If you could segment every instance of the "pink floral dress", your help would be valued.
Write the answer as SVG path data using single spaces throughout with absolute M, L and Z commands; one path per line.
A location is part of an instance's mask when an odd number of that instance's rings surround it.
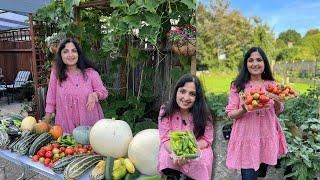
M 74 128 L 81 125 L 93 125 L 97 121 L 105 117 L 99 103 L 96 103 L 92 111 L 87 110 L 86 103 L 87 103 L 88 95 L 93 92 L 97 92 L 99 99 L 106 99 L 108 95 L 108 92 L 104 86 L 98 72 L 91 68 L 89 68 L 85 71 L 87 78 L 85 79 L 80 71 L 75 74 L 67 73 L 67 79 L 60 84 L 57 80 L 56 74 L 56 70 L 54 68 L 51 72 L 49 85 L 47 94 L 46 103 L 46 107 L 45 111 L 51 113 L 56 112 L 55 124 L 62 126 L 65 133 L 71 133 Z
M 232 130 L 228 146 L 226 164 L 229 169 L 247 169 L 251 168 L 258 170 L 261 163 L 272 165 L 275 165 L 279 156 L 287 153 L 286 141 L 274 108 L 274 101 L 270 99 L 271 106 L 267 109 L 261 109 L 246 113 L 240 118 L 235 120 L 232 127 Z M 235 85 L 230 88 L 229 102 L 225 109 L 227 113 L 240 108 L 243 103 L 240 100 L 239 95 L 236 91 Z M 266 91 L 265 88 L 269 84 L 276 84 L 272 81 L 266 81 L 260 86 L 256 86 L 251 83 L 247 83 L 243 92 L 250 92 L 251 89 L 261 88 L 262 91 Z M 282 103 L 280 111 L 283 111 L 283 105 Z
M 160 148 L 158 160 L 158 170 L 160 174 L 162 174 L 161 170 L 168 168 L 174 169 L 179 171 L 192 178 L 198 180 L 207 180 L 211 179 L 213 159 L 212 143 L 213 139 L 213 127 L 212 123 L 207 123 L 204 135 L 198 138 L 197 140 L 203 139 L 208 143 L 208 147 L 201 150 L 200 154 L 200 158 L 195 160 L 190 160 L 190 162 L 184 165 L 179 167 L 174 165 L 169 153 L 165 148 L 164 145 L 165 142 L 170 141 L 168 136 L 170 131 L 183 130 L 183 131 L 190 130 L 192 131 L 194 126 L 192 122 L 192 116 L 189 118 L 190 120 L 186 122 L 186 124 L 183 123 L 181 115 L 178 111 L 168 118 L 161 119 L 160 115 L 164 113 L 164 108 L 160 108 L 160 114 L 158 120 L 158 124 L 160 136 Z

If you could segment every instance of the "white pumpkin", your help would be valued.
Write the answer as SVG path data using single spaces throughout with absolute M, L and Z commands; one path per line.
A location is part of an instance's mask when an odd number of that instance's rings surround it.
M 159 133 L 158 129 L 145 129 L 136 134 L 131 142 L 130 141 L 128 152 L 128 157 L 132 162 L 137 169 L 143 174 L 148 175 L 156 175 L 158 174 L 157 169 L 158 158 L 160 142 Z
M 21 123 L 20 129 L 23 130 L 30 130 L 30 131 L 32 130 L 34 125 L 37 123 L 35 118 L 31 116 L 28 116 L 24 118 Z
M 112 119 L 102 119 L 97 122 L 94 125 L 91 129 L 89 139 L 90 139 L 90 143 L 93 149 L 98 153 L 104 156 L 110 156 L 115 158 L 127 156 L 128 148 L 129 144 L 133 137 L 132 132 L 130 127 L 125 121 Z

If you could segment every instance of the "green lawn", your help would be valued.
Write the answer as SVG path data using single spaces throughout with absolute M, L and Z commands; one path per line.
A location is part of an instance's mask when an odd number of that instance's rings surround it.
M 212 72 L 208 73 L 203 73 L 199 75 L 199 77 L 204 87 L 206 94 L 211 93 L 213 93 L 212 92 L 216 94 L 227 93 L 229 92 L 230 85 L 232 80 L 236 77 L 236 73 L 230 73 L 220 72 L 222 73 L 215 72 Z
M 314 84 L 310 84 L 298 83 L 292 83 L 292 87 L 297 90 L 301 93 L 303 93 L 307 91 L 311 86 L 312 89 L 313 85 Z
M 232 80 L 234 80 L 237 74 L 236 72 L 228 72 L 230 73 L 224 72 L 210 72 L 208 73 L 202 73 L 198 76 L 200 79 L 204 87 L 206 94 L 210 93 L 212 92 L 216 94 L 227 93 L 229 92 L 230 84 Z M 291 86 L 296 90 L 297 90 L 301 93 L 303 93 L 307 91 L 307 88 L 308 90 L 310 86 L 313 86 L 313 84 L 294 83 L 290 83 Z

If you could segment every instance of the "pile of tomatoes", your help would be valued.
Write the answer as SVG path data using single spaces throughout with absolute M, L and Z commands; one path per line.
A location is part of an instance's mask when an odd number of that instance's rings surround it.
M 32 161 L 37 162 L 43 163 L 44 165 L 45 166 L 51 168 L 55 162 L 64 157 L 76 154 L 84 154 L 86 153 L 91 154 L 95 154 L 97 153 L 93 151 L 91 146 L 90 145 L 86 146 L 84 146 L 80 144 L 74 147 L 70 146 L 68 147 L 64 147 L 62 146 L 58 143 L 52 143 L 40 148 L 34 156 L 32 156 Z
M 256 109 L 267 108 L 271 105 L 269 103 L 270 99 L 266 94 L 265 92 L 260 89 L 254 89 L 250 91 L 245 93 L 240 93 L 240 96 L 244 102 L 245 105 L 247 110 L 250 111 L 252 111 Z
M 298 93 L 294 90 L 293 89 L 293 88 L 287 85 L 286 86 L 284 85 L 277 84 L 275 85 L 269 84 L 266 88 L 267 91 L 272 94 L 276 95 L 281 100 L 285 100 L 296 97 L 297 95 L 298 97 Z

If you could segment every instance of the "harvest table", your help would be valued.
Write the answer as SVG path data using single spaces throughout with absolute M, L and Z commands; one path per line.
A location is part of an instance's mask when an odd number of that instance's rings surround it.
M 19 178 L 17 179 L 24 179 L 26 170 L 31 170 L 36 172 L 49 178 L 56 180 L 63 180 L 63 174 L 58 174 L 54 172 L 49 168 L 44 166 L 42 163 L 38 162 L 33 162 L 30 158 L 26 156 L 22 156 L 16 153 L 12 152 L 10 151 L 12 150 L 0 150 L 0 157 L 10 161 L 22 167 L 23 168 L 23 172 Z M 90 171 L 88 171 L 79 179 L 81 180 L 88 180 Z

